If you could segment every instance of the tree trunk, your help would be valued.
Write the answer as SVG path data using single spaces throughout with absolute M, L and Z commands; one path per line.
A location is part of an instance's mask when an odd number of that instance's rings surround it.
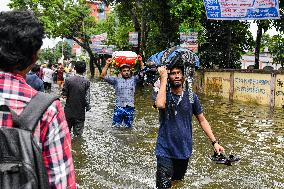
M 138 45 L 136 51 L 137 54 L 140 54 L 140 48 L 141 34 L 141 30 L 139 21 L 136 12 L 135 14 L 135 10 L 133 8 L 130 10 L 132 18 L 134 24 L 135 32 L 138 32 Z
M 89 65 L 91 77 L 92 80 L 94 77 L 94 70 L 95 72 L 94 64 L 96 65 L 99 71 L 100 74 L 102 71 L 101 65 L 96 62 L 95 60 L 95 56 L 89 45 L 85 45 L 89 43 L 88 42 L 84 43 L 86 42 L 81 42 L 77 39 L 74 37 L 72 37 L 73 40 L 79 44 L 82 48 L 86 50 L 90 58 L 90 63 Z
M 90 57 L 90 61 L 89 65 L 91 77 L 90 78 L 91 80 L 94 79 L 95 67 L 94 69 L 95 58 L 93 54 L 91 53 L 92 54 L 88 53 Z M 99 73 L 100 72 L 101 74 L 101 71 L 98 66 Z
M 230 20 L 228 24 L 229 25 L 228 38 L 228 50 L 227 48 L 228 52 L 228 57 L 226 67 L 228 69 L 232 67 L 230 66 L 234 64 L 231 63 L 231 50 L 232 34 L 232 24 L 233 24 Z
M 140 52 L 143 57 L 145 56 L 146 40 L 146 34 L 147 26 L 146 21 L 144 17 L 144 13 L 143 13 L 141 23 L 141 41 L 140 48 Z M 142 11 L 144 12 L 144 10 Z
M 260 24 L 258 24 L 257 36 L 256 38 L 255 53 L 255 63 L 254 67 L 255 69 L 259 69 L 259 61 L 260 51 L 260 47 L 262 35 L 263 34 L 262 31 L 262 25 Z

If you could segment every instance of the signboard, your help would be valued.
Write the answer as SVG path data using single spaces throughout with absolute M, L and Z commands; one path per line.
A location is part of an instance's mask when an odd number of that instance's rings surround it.
M 191 50 L 196 53 L 198 52 L 198 32 L 180 32 L 180 39 L 181 45 L 179 46 L 189 48 Z
M 196 44 L 198 39 L 198 32 L 187 32 L 189 33 L 185 32 L 180 32 L 180 40 L 181 42 L 185 42 L 189 43 Z
M 101 33 L 103 34 L 95 35 L 91 37 L 92 45 L 100 45 L 104 43 L 107 39 L 107 33 Z
M 113 45 L 95 45 L 91 46 L 91 47 L 94 53 L 99 54 L 105 54 L 112 55 L 113 51 L 116 47 Z
M 138 32 L 129 32 L 129 42 L 133 47 L 137 47 L 138 45 Z
M 279 0 L 204 0 L 204 3 L 206 11 L 207 17 L 208 19 L 223 20 L 238 20 L 242 19 L 246 20 L 253 19 L 278 19 L 280 18 L 279 7 Z

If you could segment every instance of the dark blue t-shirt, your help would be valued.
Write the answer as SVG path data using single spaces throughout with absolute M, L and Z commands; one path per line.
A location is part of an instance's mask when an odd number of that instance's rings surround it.
M 43 93 L 44 89 L 44 85 L 42 80 L 34 73 L 29 72 L 26 76 L 26 80 L 27 84 L 31 86 L 33 88 L 38 91 L 42 91 Z
M 169 158 L 182 159 L 186 159 L 190 157 L 192 153 L 192 115 L 198 115 L 202 113 L 202 108 L 198 98 L 194 93 L 194 103 L 190 103 L 189 96 L 186 90 L 182 96 L 172 94 L 167 96 L 166 110 L 159 110 L 160 116 L 160 125 L 156 147 L 156 155 Z

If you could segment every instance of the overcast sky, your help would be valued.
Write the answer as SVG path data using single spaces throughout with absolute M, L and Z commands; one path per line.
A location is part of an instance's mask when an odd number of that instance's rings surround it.
M 55 46 L 58 41 L 58 39 L 56 40 L 44 39 L 44 43 L 43 46 L 44 48 L 48 47 L 52 47 Z M 11 0 L 0 0 L 1 1 L 0 4 L 0 11 L 5 11 L 9 10 L 9 7 L 7 6 L 10 1 Z M 252 22 L 250 30 L 251 31 L 253 36 L 254 36 L 255 39 L 256 36 L 257 26 L 254 22 L 253 24 Z M 275 29 L 274 27 L 274 29 L 270 29 L 270 30 L 266 32 L 271 35 L 276 35 L 277 33 Z
M 1 0 L 0 5 L 0 11 L 4 11 L 9 10 L 8 6 L 6 5 L 8 4 L 10 0 Z

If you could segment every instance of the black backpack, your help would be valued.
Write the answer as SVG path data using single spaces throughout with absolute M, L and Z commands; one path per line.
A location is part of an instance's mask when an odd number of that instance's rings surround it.
M 18 116 L 5 105 L 0 105 L 0 111 L 11 112 L 13 121 L 13 127 L 9 128 L 4 126 L 0 126 L 0 189 L 45 189 L 49 188 L 48 177 L 42 159 L 42 154 L 41 150 L 34 140 L 33 135 L 34 130 L 46 109 L 51 105 L 54 100 L 58 99 L 58 97 L 52 96 L 45 93 L 39 92 L 28 104 L 20 115 Z

